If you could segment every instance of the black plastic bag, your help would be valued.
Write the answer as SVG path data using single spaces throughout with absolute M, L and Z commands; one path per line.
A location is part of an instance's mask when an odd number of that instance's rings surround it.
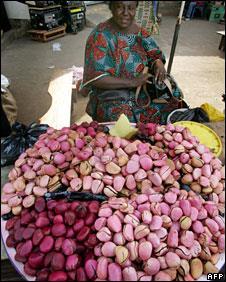
M 1 167 L 13 164 L 18 157 L 22 153 L 28 148 L 32 147 L 37 140 L 40 135 L 46 132 L 46 131 L 49 126 L 45 124 L 41 124 L 33 123 L 28 126 L 24 126 L 26 125 L 17 122 L 13 124 L 12 129 L 12 134 L 6 138 L 1 142 Z
M 173 123 L 177 122 L 178 121 L 192 121 L 196 122 L 203 123 L 209 122 L 209 118 L 207 114 L 202 108 L 198 107 L 193 109 L 188 109 L 184 111 L 179 111 L 181 110 L 176 111 L 170 116 L 168 122 Z
M 87 192 L 76 192 L 63 191 L 59 192 L 49 192 L 44 195 L 44 196 L 46 200 L 61 199 L 67 198 L 68 201 L 76 201 L 74 200 L 87 201 L 94 200 L 102 202 L 107 200 L 107 198 L 105 195 L 99 194 L 94 194 Z

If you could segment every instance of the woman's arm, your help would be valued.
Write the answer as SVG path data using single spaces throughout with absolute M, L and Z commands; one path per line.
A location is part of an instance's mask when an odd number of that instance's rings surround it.
M 131 79 L 121 78 L 109 76 L 106 76 L 99 79 L 90 83 L 90 85 L 100 89 L 114 89 L 131 88 L 135 88 L 139 86 L 144 85 L 148 79 L 148 75 L 146 74 L 141 74 L 141 75 L 135 78 Z

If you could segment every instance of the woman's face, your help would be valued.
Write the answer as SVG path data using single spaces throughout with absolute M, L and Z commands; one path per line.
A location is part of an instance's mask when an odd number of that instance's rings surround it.
M 136 7 L 137 1 L 114 1 L 112 4 L 111 9 L 114 21 L 118 26 L 119 28 L 124 29 L 125 29 L 132 25 L 136 12 Z

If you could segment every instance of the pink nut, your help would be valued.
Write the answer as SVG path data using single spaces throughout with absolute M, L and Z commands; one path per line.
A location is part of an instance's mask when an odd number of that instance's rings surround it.
M 174 204 L 175 203 L 177 199 L 177 195 L 175 193 L 168 191 L 170 192 L 167 192 L 164 196 L 165 201 L 170 204 Z
M 158 173 L 154 172 L 152 173 L 148 176 L 148 177 L 151 182 L 156 186 L 159 187 L 157 186 L 161 186 L 162 182 L 162 179 Z
M 179 242 L 178 235 L 179 237 L 178 232 L 176 229 L 170 229 L 170 231 L 167 238 L 167 243 L 169 247 L 174 247 L 172 248 L 178 247 L 178 240 Z
M 165 165 L 161 167 L 159 173 L 163 181 L 164 181 L 168 178 L 171 173 L 171 170 L 169 166 Z
M 101 217 L 106 217 L 107 218 L 111 216 L 112 214 L 112 209 L 108 207 L 104 207 L 106 208 L 100 208 L 99 213 L 98 211 L 98 216 Z
M 127 214 L 124 219 L 124 223 L 126 223 L 131 224 L 134 228 L 138 226 L 140 224 L 140 220 L 137 218 L 138 217 L 132 214 Z
M 169 268 L 178 268 L 180 265 L 181 260 L 179 256 L 173 252 L 168 252 L 165 256 L 166 262 Z
M 134 241 L 134 237 L 133 226 L 130 224 L 126 224 L 125 226 L 124 224 L 123 231 L 123 235 L 126 240 L 130 242 L 133 241 Z
M 103 280 L 107 279 L 108 273 L 108 259 L 105 257 L 101 257 L 98 259 L 97 266 L 97 276 L 99 279 L 103 279 Z
M 136 183 L 135 179 L 133 175 L 128 175 L 126 178 L 126 187 L 130 190 L 134 190 L 135 189 L 137 184 Z
M 106 242 L 110 241 L 112 236 L 111 231 L 106 227 L 101 228 L 99 231 L 98 231 L 96 236 L 97 236 L 98 239 L 102 242 Z
M 99 231 L 101 228 L 106 226 L 107 219 L 103 217 L 101 217 L 96 220 L 94 225 L 96 230 Z
M 163 222 L 161 217 L 157 215 L 154 215 L 152 218 L 152 220 L 150 226 L 150 230 L 152 231 L 160 229 L 163 223 Z
M 121 267 L 116 263 L 110 263 L 108 266 L 108 280 L 111 281 L 122 281 L 122 274 Z
M 110 216 L 107 220 L 107 225 L 110 230 L 117 233 L 118 231 L 119 233 L 122 229 L 122 225 L 120 220 L 118 216 L 117 215 L 114 215 Z
M 219 227 L 218 225 L 213 219 L 207 218 L 205 221 L 206 226 L 207 226 L 213 235 L 219 231 Z
M 126 241 L 125 237 L 124 237 L 122 232 L 117 232 L 119 233 L 115 233 L 113 237 L 113 242 L 117 245 L 124 245 Z
M 194 233 L 192 231 L 186 230 L 185 232 L 184 230 L 180 238 L 181 243 L 186 247 L 189 248 L 193 245 L 194 241 Z
M 152 245 L 149 241 L 145 241 L 143 242 L 142 242 L 139 244 L 138 251 L 140 259 L 144 261 L 148 260 L 151 256 L 152 252 Z
M 160 238 L 155 234 L 157 233 L 152 232 L 148 234 L 147 239 L 152 244 L 153 248 L 158 248 L 160 244 Z
M 149 144 L 145 143 L 141 143 L 137 145 L 137 148 L 139 155 L 143 155 L 147 153 L 149 150 Z
M 129 267 L 125 267 L 122 272 L 123 278 L 124 280 L 122 281 L 137 281 L 137 272 L 134 267 L 130 266 Z
M 190 216 L 191 212 L 191 205 L 189 201 L 190 200 L 180 200 L 179 205 L 182 210 L 184 215 L 189 216 Z
M 145 156 L 141 156 L 139 162 L 140 162 L 140 166 L 146 171 L 152 170 L 150 169 L 153 167 L 153 163 L 152 159 L 148 156 L 144 155 Z
M 171 212 L 170 216 L 172 220 L 176 222 L 177 221 L 182 217 L 183 213 L 182 209 L 179 207 L 174 207 L 171 211 Z
M 116 191 L 120 192 L 122 189 L 125 183 L 125 178 L 120 175 L 118 175 L 114 177 L 113 182 L 113 186 Z
M 196 220 L 198 221 L 193 222 L 192 225 L 192 229 L 193 229 L 195 233 L 200 234 L 204 232 L 204 227 L 202 223 L 203 222 Z
M 139 169 L 140 167 L 139 162 L 133 160 L 129 160 L 127 164 L 126 169 L 127 173 L 131 174 L 136 173 Z
M 136 240 L 138 240 L 147 236 L 150 232 L 150 230 L 148 226 L 143 224 L 141 224 L 137 226 L 134 231 L 134 236 Z
M 159 272 L 160 268 L 160 261 L 159 263 L 158 259 L 154 258 L 150 258 L 150 260 L 149 258 L 145 264 L 144 269 L 144 270 L 146 274 L 150 275 L 154 275 Z
M 218 238 L 218 247 L 221 252 L 225 250 L 225 234 L 221 234 Z
M 103 256 L 108 257 L 114 257 L 115 255 L 115 251 L 116 245 L 112 242 L 105 242 L 102 247 L 101 251 L 102 251 Z
M 150 211 L 146 210 L 142 212 L 142 221 L 146 224 L 150 224 L 152 220 L 152 213 Z

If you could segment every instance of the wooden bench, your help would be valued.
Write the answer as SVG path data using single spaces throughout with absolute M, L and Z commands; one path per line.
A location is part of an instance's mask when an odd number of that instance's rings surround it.
M 56 38 L 61 37 L 65 35 L 65 31 L 66 27 L 65 26 L 62 26 L 55 28 L 48 31 L 46 30 L 30 30 L 27 32 L 31 34 L 31 38 L 34 40 L 45 42 L 52 40 Z
M 72 97 L 72 86 L 73 70 L 61 70 L 59 69 L 54 72 L 52 80 L 50 82 L 48 90 L 49 93 L 52 97 L 52 103 L 49 109 L 44 116 L 40 118 L 40 123 L 48 124 L 50 126 L 56 129 L 60 129 L 63 127 L 69 127 L 71 124 Z
M 218 32 L 216 33 L 221 35 L 221 40 L 219 46 L 219 50 L 223 49 L 221 50 L 225 51 L 225 30 L 223 31 L 216 31 Z

